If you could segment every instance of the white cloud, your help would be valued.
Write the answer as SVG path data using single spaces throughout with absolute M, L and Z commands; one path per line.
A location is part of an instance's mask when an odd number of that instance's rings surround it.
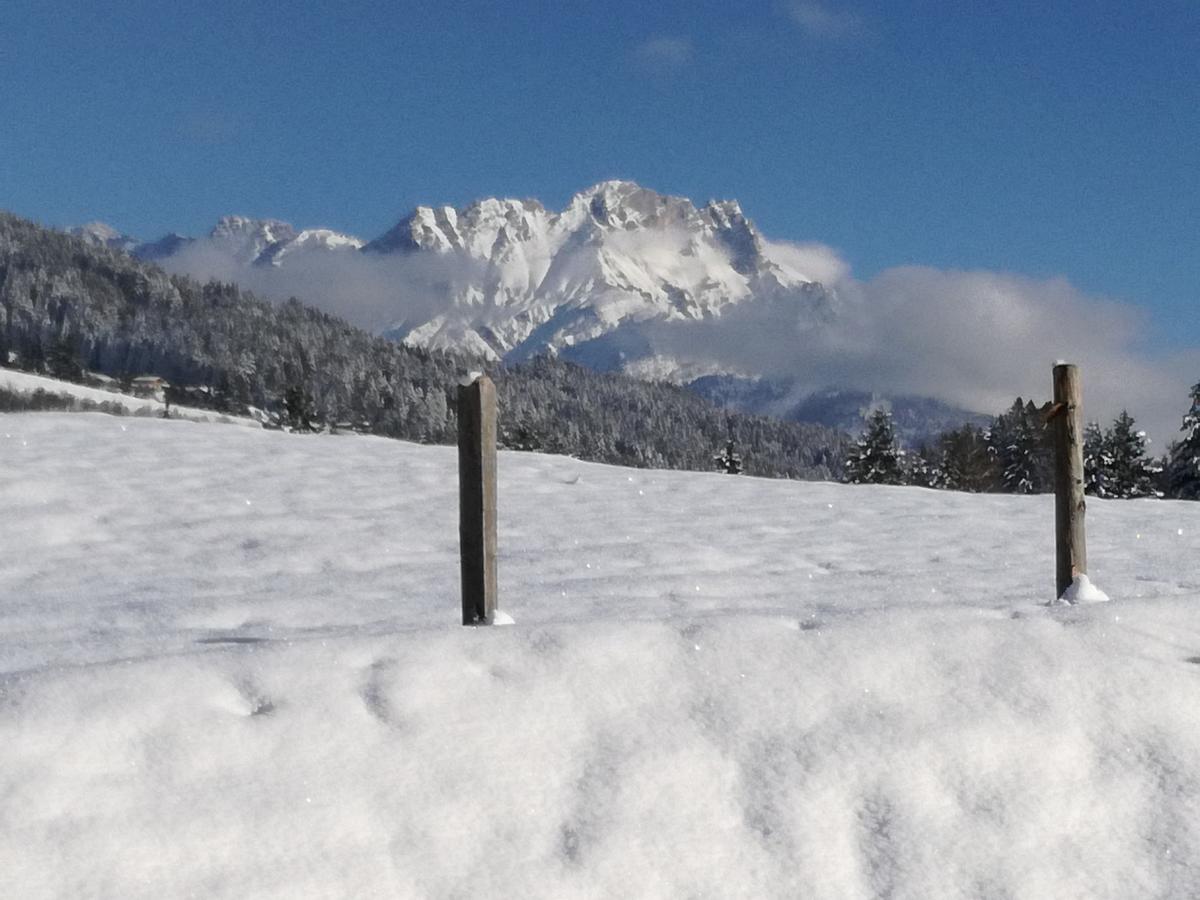
M 862 32 L 865 26 L 865 19 L 860 15 L 848 10 L 835 8 L 815 0 L 793 0 L 786 7 L 789 17 L 810 37 L 826 39 L 836 39 L 851 36 Z
M 766 242 L 765 249 L 766 254 L 772 261 L 807 277 L 825 284 L 835 284 L 844 280 L 849 274 L 849 266 L 831 246 L 815 242 L 801 243 L 781 241 Z
M 281 299 L 294 296 L 365 329 L 378 332 L 389 329 L 402 321 L 420 323 L 445 310 L 441 298 L 456 291 L 448 286 L 479 279 L 481 264 L 460 254 L 369 254 L 352 251 L 296 254 L 288 258 L 285 266 L 242 265 L 228 251 L 203 238 L 158 263 L 168 270 L 197 278 L 234 282 L 264 298 Z
M 693 45 L 688 37 L 659 37 L 644 41 L 634 48 L 633 55 L 636 61 L 646 68 L 662 73 L 670 73 L 687 67 L 693 59 Z
M 914 266 L 892 268 L 865 282 L 854 279 L 845 263 L 827 248 L 811 255 L 810 272 L 817 274 L 814 262 L 839 277 L 826 280 L 838 296 L 833 316 L 815 319 L 802 298 L 741 306 L 718 320 L 682 327 L 654 328 L 651 339 L 655 350 L 683 360 L 709 358 L 733 370 L 796 379 L 801 392 L 830 387 L 903 395 L 928 396 L 972 410 L 995 414 L 1019 395 L 1041 401 L 1050 397 L 1052 365 L 1060 358 L 1075 362 L 1082 368 L 1086 417 L 1106 423 L 1126 407 L 1155 439 L 1154 452 L 1161 452 L 1177 432 L 1189 385 L 1200 379 L 1200 351 L 1155 359 L 1141 349 L 1147 328 L 1144 313 L 1131 305 L 1084 294 L 1063 278 L 1039 279 L 994 271 L 950 271 Z M 805 250 L 794 245 L 771 245 L 774 258 L 780 259 L 778 247 L 788 248 L 797 269 L 805 263 Z

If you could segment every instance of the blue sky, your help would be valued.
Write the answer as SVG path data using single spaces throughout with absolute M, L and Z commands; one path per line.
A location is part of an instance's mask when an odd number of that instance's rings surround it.
M 1127 300 L 1148 310 L 1154 342 L 1194 347 L 1200 327 L 1200 7 L 1194 0 L 1127 2 L 747 2 L 267 3 L 53 2 L 6 0 L 0 14 L 0 206 L 55 226 L 101 218 L 144 239 L 172 230 L 201 234 L 222 214 L 235 212 L 377 236 L 417 202 L 459 204 L 488 195 L 536 196 L 553 208 L 598 179 L 620 177 L 699 200 L 734 197 L 770 237 L 831 244 L 866 278 L 899 265 L 1010 271 L 1040 278 L 1062 275 L 1086 293 Z

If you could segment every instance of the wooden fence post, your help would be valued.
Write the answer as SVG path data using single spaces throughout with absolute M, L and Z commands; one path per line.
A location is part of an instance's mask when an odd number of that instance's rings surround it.
M 463 625 L 492 624 L 496 607 L 497 583 L 496 563 L 497 553 L 497 409 L 495 385 L 487 376 L 481 376 L 468 385 L 460 385 L 458 391 L 458 444 L 460 500 L 460 541 Z
M 1082 394 L 1078 366 L 1061 363 L 1053 367 L 1053 395 L 1052 420 L 1054 424 L 1055 451 L 1056 533 L 1056 598 L 1061 597 L 1076 575 L 1087 572 L 1085 521 L 1086 506 L 1084 488 Z

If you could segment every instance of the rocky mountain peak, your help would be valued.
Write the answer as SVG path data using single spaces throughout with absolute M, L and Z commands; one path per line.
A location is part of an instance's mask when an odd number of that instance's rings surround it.
M 239 216 L 227 216 L 220 219 L 209 235 L 209 240 L 216 246 L 222 248 L 242 264 L 280 265 L 284 257 L 308 251 L 360 250 L 364 243 L 360 239 L 329 229 L 321 228 L 298 230 L 288 222 L 275 219 L 256 219 Z
M 294 227 L 286 222 L 273 219 L 255 219 L 231 214 L 220 219 L 209 235 L 211 241 L 224 249 L 240 263 L 249 264 L 257 262 L 274 246 L 294 239 L 297 233 Z
M 633 231 L 644 228 L 695 227 L 698 223 L 698 213 L 691 201 L 686 198 L 660 194 L 631 181 L 612 180 L 602 182 L 574 196 L 559 218 L 563 230 L 572 231 L 589 224 L 603 229 Z

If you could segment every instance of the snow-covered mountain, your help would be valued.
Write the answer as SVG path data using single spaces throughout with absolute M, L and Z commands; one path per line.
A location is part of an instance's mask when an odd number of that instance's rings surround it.
M 299 230 L 287 222 L 273 219 L 256 219 L 232 215 L 221 218 L 205 238 L 197 239 L 172 232 L 154 241 L 142 242 L 103 222 L 96 221 L 66 229 L 68 233 L 81 238 L 90 244 L 123 251 L 148 261 L 164 261 L 177 258 L 187 249 L 201 243 L 240 266 L 267 265 L 279 266 L 285 258 L 325 251 L 360 250 L 365 242 L 357 238 L 323 228 Z
M 363 246 L 363 241 L 328 229 L 297 230 L 290 223 L 272 219 L 259 220 L 238 216 L 226 216 L 221 219 L 207 237 L 212 245 L 226 253 L 241 265 L 281 265 L 285 258 L 299 254 L 324 251 L 357 250 Z
M 545 352 L 563 354 L 590 366 L 679 379 L 720 370 L 709 360 L 656 352 L 650 329 L 716 319 L 745 304 L 788 304 L 800 318 L 815 324 L 835 314 L 836 296 L 810 273 L 800 270 L 780 247 L 764 240 L 735 201 L 714 201 L 699 207 L 686 198 L 662 195 L 628 181 L 605 181 L 575 195 L 563 210 L 554 213 L 535 200 L 483 199 L 462 208 L 419 206 L 384 235 L 370 242 L 325 229 L 298 230 L 286 222 L 230 216 L 222 219 L 203 242 L 233 269 L 287 268 L 303 258 L 306 272 L 328 255 L 361 250 L 366 265 L 396 266 L 395 297 L 377 306 L 375 327 L 413 346 L 467 351 L 493 359 L 519 360 Z M 187 264 L 182 255 L 194 245 L 175 235 L 134 251 L 144 257 Z M 406 274 L 421 271 L 419 287 Z
M 606 181 L 574 196 L 562 212 L 549 212 L 537 201 L 483 199 L 462 209 L 420 207 L 364 250 L 369 253 L 459 255 L 465 262 L 462 280 L 446 283 L 443 310 L 422 321 L 399 318 L 388 331 L 412 344 L 433 347 L 471 347 L 492 356 L 519 359 L 545 352 L 563 353 L 600 368 L 660 367 L 667 374 L 680 367 L 675 360 L 656 359 L 645 338 L 643 325 L 712 319 L 747 301 L 794 300 L 815 320 L 832 313 L 835 298 L 810 276 L 775 256 L 735 201 L 713 201 L 700 208 L 685 198 L 662 195 L 627 181 Z

